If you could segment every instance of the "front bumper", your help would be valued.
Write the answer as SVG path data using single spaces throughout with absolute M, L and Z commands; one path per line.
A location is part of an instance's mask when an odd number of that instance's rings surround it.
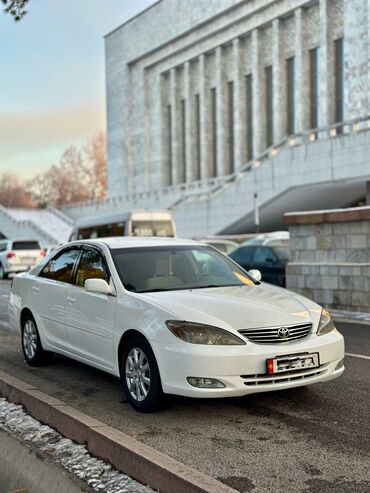
M 163 391 L 167 393 L 199 398 L 216 397 L 241 396 L 253 393 L 297 387 L 330 380 L 338 377 L 344 372 L 344 366 L 336 367 L 344 357 L 344 340 L 341 334 L 336 330 L 322 336 L 312 334 L 304 339 L 294 342 L 276 345 L 256 344 L 249 342 L 243 346 L 209 346 L 181 343 L 170 344 L 156 342 L 152 342 L 152 347 L 157 360 L 161 376 Z M 280 355 L 292 355 L 307 352 L 318 352 L 320 357 L 320 367 L 315 369 L 303 370 L 273 377 L 266 374 L 266 360 Z M 226 387 L 214 389 L 192 387 L 185 379 L 190 376 L 197 377 L 213 378 L 222 382 Z

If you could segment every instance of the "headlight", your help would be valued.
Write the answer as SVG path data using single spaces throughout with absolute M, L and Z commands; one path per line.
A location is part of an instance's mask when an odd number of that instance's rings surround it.
M 198 323 L 179 321 L 174 321 L 168 320 L 166 324 L 170 331 L 177 337 L 189 343 L 195 344 L 212 345 L 246 345 L 243 340 L 227 331 L 216 327 Z
M 322 311 L 321 318 L 319 324 L 319 326 L 317 331 L 317 335 L 323 335 L 328 333 L 335 329 L 335 326 L 333 321 L 329 313 L 324 308 Z

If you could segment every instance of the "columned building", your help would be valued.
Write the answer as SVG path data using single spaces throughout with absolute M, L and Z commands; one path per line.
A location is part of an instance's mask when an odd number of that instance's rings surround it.
M 366 198 L 366 183 L 370 175 L 370 140 L 368 118 L 370 112 L 370 0 L 160 0 L 106 36 L 107 125 L 109 199 L 105 203 L 69 208 L 70 215 L 93 214 L 119 208 L 169 207 L 173 209 L 182 235 L 251 231 L 253 227 L 253 210 L 258 196 L 262 229 L 273 229 L 280 226 L 283 211 L 352 205 Z

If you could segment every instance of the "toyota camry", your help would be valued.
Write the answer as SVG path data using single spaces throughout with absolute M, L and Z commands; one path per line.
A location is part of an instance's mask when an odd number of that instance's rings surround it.
M 55 353 L 69 357 L 107 372 L 121 379 L 124 392 L 132 406 L 139 411 L 148 412 L 160 408 L 167 394 L 207 398 L 235 396 L 297 387 L 332 380 L 344 372 L 344 341 L 328 312 L 310 300 L 290 291 L 261 282 L 259 271 L 245 271 L 233 261 L 212 247 L 188 240 L 149 238 L 111 238 L 72 242 L 55 250 L 30 271 L 13 278 L 9 308 L 10 323 L 19 331 L 24 358 L 30 366 L 50 364 Z

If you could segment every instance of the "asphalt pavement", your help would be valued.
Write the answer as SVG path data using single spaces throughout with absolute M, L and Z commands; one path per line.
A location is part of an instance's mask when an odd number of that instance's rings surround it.
M 104 373 L 63 357 L 57 357 L 54 364 L 45 368 L 31 368 L 25 364 L 21 354 L 18 335 L 11 332 L 7 323 L 7 309 L 9 282 L 0 282 L 0 369 L 36 386 L 45 392 L 94 417 L 126 433 L 172 457 L 220 480 L 242 493 L 302 492 L 309 493 L 370 493 L 370 326 L 351 323 L 336 323 L 346 339 L 346 371 L 342 377 L 331 382 L 292 390 L 259 394 L 233 399 L 198 400 L 173 397 L 164 411 L 148 415 L 138 414 L 124 401 L 119 381 Z

